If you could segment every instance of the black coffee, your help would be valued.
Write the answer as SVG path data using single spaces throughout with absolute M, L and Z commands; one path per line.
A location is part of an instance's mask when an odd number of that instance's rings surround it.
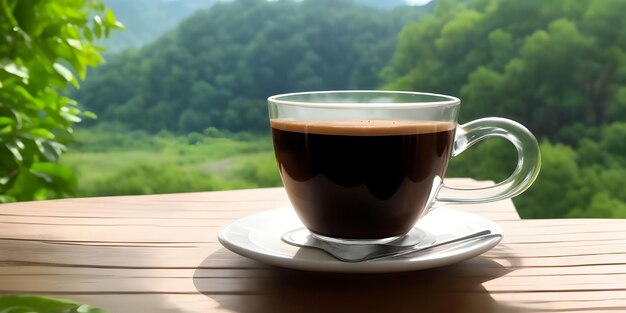
M 435 177 L 443 177 L 450 156 L 454 138 L 455 124 L 446 122 L 391 120 L 292 121 L 273 119 L 271 123 L 275 152 L 283 182 L 291 202 L 303 223 L 313 232 L 330 237 L 352 239 L 368 239 L 385 238 L 405 234 L 415 223 L 426 206 Z

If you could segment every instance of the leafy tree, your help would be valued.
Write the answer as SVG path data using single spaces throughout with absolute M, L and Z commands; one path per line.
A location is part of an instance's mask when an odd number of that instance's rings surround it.
M 587 218 L 591 217 L 608 218 L 606 217 L 615 218 L 626 218 L 626 202 L 618 200 L 612 197 L 606 192 L 601 192 L 594 195 L 588 209 L 573 209 L 568 215 L 568 217 L 583 217 Z
M 537 135 L 559 138 L 561 129 L 569 132 L 577 123 L 593 129 L 607 122 L 626 119 L 626 93 L 622 89 L 626 81 L 626 72 L 622 70 L 626 64 L 626 23 L 619 13 L 626 10 L 626 1 L 519 1 L 497 0 L 452 1 L 441 0 L 434 14 L 417 22 L 408 24 L 401 33 L 397 49 L 390 64 L 383 72 L 387 89 L 426 90 L 460 95 L 464 102 L 462 117 L 468 119 L 491 115 L 511 117 L 526 125 Z
M 540 146 L 542 154 L 542 171 L 533 185 L 522 195 L 515 199 L 515 203 L 518 208 L 519 215 L 525 218 L 554 218 L 566 216 L 568 212 L 574 208 L 581 207 L 588 203 L 588 197 L 580 191 L 584 187 L 585 179 L 582 174 L 576 159 L 576 152 L 568 146 L 557 144 L 552 144 L 547 141 L 543 141 Z
M 78 80 L 85 78 L 87 67 L 94 66 L 101 62 L 100 49 L 91 43 L 94 39 L 107 36 L 111 30 L 121 28 L 112 11 L 106 9 L 99 0 L 83 1 L 70 0 L 58 1 L 29 1 L 5 0 L 0 11 L 0 201 L 40 199 L 73 193 L 77 179 L 70 170 L 56 163 L 60 154 L 66 149 L 63 143 L 71 138 L 73 124 L 82 121 L 80 117 L 94 115 L 88 112 L 82 113 L 75 101 L 61 94 L 69 83 L 78 88 Z
M 456 157 L 450 160 L 446 176 L 451 177 L 471 177 L 480 180 L 488 180 L 501 181 L 507 178 L 513 171 L 515 167 L 516 151 L 513 146 L 503 139 L 490 140 L 480 143 Z

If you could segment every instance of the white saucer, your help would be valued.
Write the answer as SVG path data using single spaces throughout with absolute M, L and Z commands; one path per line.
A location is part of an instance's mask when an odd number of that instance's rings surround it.
M 443 246 L 403 256 L 355 263 L 348 263 L 340 261 L 322 251 L 313 248 L 293 246 L 282 241 L 281 237 L 287 232 L 303 226 L 292 208 L 281 208 L 259 213 L 237 220 L 220 231 L 218 238 L 221 244 L 228 249 L 243 256 L 271 265 L 293 269 L 326 272 L 357 273 L 377 273 L 411 271 L 442 266 L 460 262 L 477 256 L 496 246 L 501 240 L 502 236 L 491 236 Z M 438 208 L 421 219 L 415 226 L 435 235 L 438 242 L 483 230 L 490 230 L 492 234 L 502 235 L 502 229 L 491 220 L 472 214 L 448 208 Z

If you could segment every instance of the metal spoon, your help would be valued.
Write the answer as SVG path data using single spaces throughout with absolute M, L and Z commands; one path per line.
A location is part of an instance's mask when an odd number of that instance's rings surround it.
M 483 230 L 464 235 L 458 236 L 440 241 L 429 239 L 423 240 L 419 243 L 407 246 L 383 244 L 345 244 L 334 242 L 325 241 L 313 235 L 305 229 L 298 229 L 287 233 L 283 236 L 282 240 L 289 244 L 301 247 L 313 247 L 324 251 L 341 261 L 348 262 L 361 262 L 409 254 L 449 244 L 456 243 L 468 240 L 475 240 L 485 237 L 493 237 L 502 236 L 499 234 L 492 234 L 490 230 Z

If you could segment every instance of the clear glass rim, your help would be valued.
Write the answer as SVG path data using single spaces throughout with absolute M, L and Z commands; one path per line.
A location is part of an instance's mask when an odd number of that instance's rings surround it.
M 268 98 L 269 102 L 281 105 L 285 105 L 318 108 L 322 108 L 363 109 L 396 109 L 419 108 L 429 108 L 458 106 L 461 100 L 455 97 L 441 94 L 421 92 L 405 91 L 371 90 L 334 90 L 332 91 L 318 91 L 290 93 L 275 95 Z M 361 103 L 337 102 L 294 101 L 280 99 L 290 97 L 321 94 L 360 94 L 397 94 L 424 97 L 432 97 L 434 101 L 417 101 L 395 102 L 373 102 L 369 103 L 365 102 Z

